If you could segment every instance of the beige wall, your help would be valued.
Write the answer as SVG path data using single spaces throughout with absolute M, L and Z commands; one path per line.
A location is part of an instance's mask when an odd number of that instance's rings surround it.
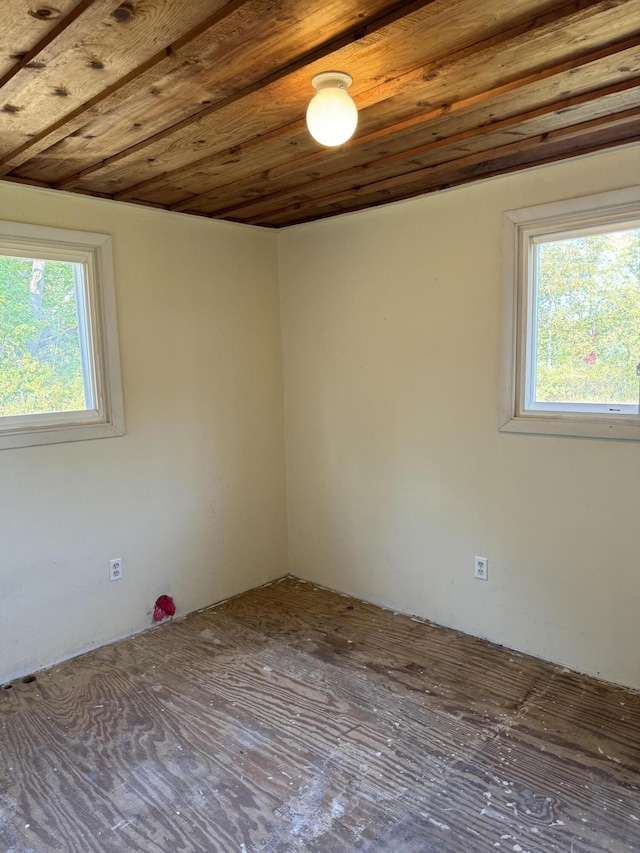
M 0 186 L 0 218 L 109 233 L 113 236 L 126 427 L 126 437 L 0 451 L 0 681 L 150 625 L 150 612 L 158 594 L 172 593 L 182 614 L 287 572 L 281 373 L 276 236 L 271 232 L 4 184 Z M 108 583 L 108 559 L 121 556 L 125 559 L 123 581 Z
M 364 213 L 275 233 L 4 184 L 0 185 L 0 218 L 113 234 L 127 436 L 119 438 L 0 452 L 0 682 L 147 626 L 155 597 L 165 591 L 175 596 L 181 614 L 275 577 L 287 570 L 278 276 L 278 243 L 285 366 L 287 474 L 291 572 L 626 685 L 640 687 L 640 578 L 637 510 L 640 503 L 640 444 L 513 435 L 497 433 L 502 210 L 640 183 L 638 147 L 520 174 Z M 490 558 L 490 583 L 473 581 L 473 554 Z M 108 584 L 108 559 L 125 557 L 125 580 Z
M 501 215 L 503 210 L 640 183 L 640 148 L 636 147 L 514 175 L 367 212 L 289 229 L 279 236 L 284 361 L 290 570 L 304 577 L 611 680 L 640 688 L 640 443 L 499 434 L 497 430 L 501 276 Z M 489 557 L 489 583 L 473 580 L 473 555 Z

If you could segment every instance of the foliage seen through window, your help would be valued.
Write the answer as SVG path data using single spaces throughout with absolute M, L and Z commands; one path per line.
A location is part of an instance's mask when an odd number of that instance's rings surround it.
M 640 229 L 584 236 L 538 244 L 536 248 L 537 285 L 536 298 L 535 385 L 532 398 L 538 402 L 605 403 L 638 406 L 639 389 L 636 368 L 640 359 Z
M 78 318 L 78 296 L 82 297 L 82 265 L 69 262 L 0 255 L 0 416 L 78 411 L 90 408 L 90 383 L 83 381 L 83 358 Z

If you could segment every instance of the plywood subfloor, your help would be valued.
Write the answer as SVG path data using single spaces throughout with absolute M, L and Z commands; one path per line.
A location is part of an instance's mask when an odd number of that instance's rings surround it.
M 0 850 L 15 853 L 119 851 L 199 851 L 233 853 L 304 851 L 392 853 L 527 853 L 618 853 L 640 850 L 640 696 L 473 639 L 368 605 L 289 578 L 211 609 L 81 657 L 0 691 Z

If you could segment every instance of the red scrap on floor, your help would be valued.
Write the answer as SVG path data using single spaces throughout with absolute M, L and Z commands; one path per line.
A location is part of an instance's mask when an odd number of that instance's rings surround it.
M 166 617 L 173 617 L 176 611 L 175 604 L 171 596 L 166 595 L 162 595 L 156 600 L 153 619 L 157 622 L 161 621 Z

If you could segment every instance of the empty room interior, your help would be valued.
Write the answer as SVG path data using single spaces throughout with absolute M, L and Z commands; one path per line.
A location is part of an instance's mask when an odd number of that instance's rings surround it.
M 640 853 L 640 0 L 341 0 L 4 0 L 0 48 L 0 853 L 349 853 Z

